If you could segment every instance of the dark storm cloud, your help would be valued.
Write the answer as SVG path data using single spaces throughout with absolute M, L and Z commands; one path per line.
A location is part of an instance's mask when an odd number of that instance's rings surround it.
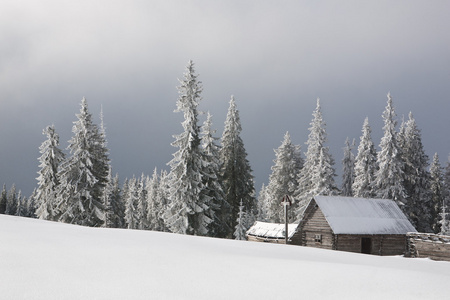
M 91 1 L 3 1 L 0 13 L 0 130 L 1 149 L 0 182 L 14 183 L 29 194 L 36 183 L 38 148 L 44 138 L 41 134 L 43 127 L 54 123 L 61 139 L 61 147 L 65 148 L 71 136 L 71 128 L 82 97 L 86 98 L 97 123 L 101 105 L 104 111 L 108 139 L 114 171 L 122 177 L 151 173 L 154 167 L 163 168 L 175 150 L 170 144 L 173 140 L 172 135 L 180 133 L 182 116 L 174 113 L 178 82 L 189 59 L 193 59 L 204 88 L 201 110 L 210 110 L 213 115 L 214 127 L 222 131 L 230 95 L 235 95 L 243 127 L 243 137 L 256 178 L 257 189 L 267 180 L 274 157 L 273 149 L 279 146 L 286 131 L 290 132 L 294 142 L 304 146 L 316 100 L 320 96 L 329 137 L 329 145 L 339 171 L 345 137 L 359 139 L 364 118 L 369 117 L 375 144 L 379 143 L 382 125 L 381 114 L 385 106 L 387 92 L 391 91 L 399 119 L 412 111 L 422 131 L 425 148 L 429 155 L 438 152 L 444 162 L 450 149 L 450 142 L 447 136 L 449 101 L 450 40 L 447 31 L 450 22 L 446 15 L 450 6 L 445 0 L 426 3 L 419 1 L 380 1 L 369 3 L 358 1 L 285 1 L 277 3 L 270 1 Z

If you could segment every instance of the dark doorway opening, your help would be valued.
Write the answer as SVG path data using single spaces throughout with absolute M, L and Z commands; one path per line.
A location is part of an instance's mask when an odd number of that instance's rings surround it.
M 371 238 L 361 238 L 361 253 L 367 254 L 371 254 Z

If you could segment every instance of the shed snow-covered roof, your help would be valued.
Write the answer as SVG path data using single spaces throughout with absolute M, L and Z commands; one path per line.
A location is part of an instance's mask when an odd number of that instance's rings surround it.
M 335 234 L 405 234 L 408 232 L 416 232 L 416 230 L 409 221 L 394 201 L 386 199 L 374 199 L 347 197 L 328 196 L 316 196 L 313 198 L 321 210 L 329 224 Z
M 260 237 L 269 238 L 285 238 L 285 224 L 271 223 L 256 221 L 254 225 L 247 231 L 247 235 L 251 235 Z M 288 224 L 288 238 L 291 238 L 295 232 L 299 224 Z

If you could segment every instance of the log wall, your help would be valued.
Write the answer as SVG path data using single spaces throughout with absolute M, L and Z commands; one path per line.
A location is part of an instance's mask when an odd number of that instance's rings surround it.
M 321 210 L 320 210 L 317 205 L 314 206 L 310 206 L 310 211 L 305 212 L 305 219 L 301 227 L 301 234 L 302 240 L 301 245 L 306 246 L 319 248 L 330 249 L 334 249 L 334 243 L 333 232 Z M 321 242 L 316 242 L 316 235 L 321 235 Z
M 434 234 L 422 233 L 407 233 L 408 243 L 408 249 L 407 256 L 414 257 L 429 258 L 435 260 L 450 261 L 450 236 L 438 235 Z
M 392 255 L 403 255 L 406 250 L 406 239 L 404 235 L 335 235 L 335 249 L 341 251 L 353 252 L 357 253 L 361 253 L 362 247 L 362 238 L 370 238 L 371 240 L 370 254 L 387 256 Z
M 259 242 L 265 242 L 281 244 L 285 244 L 285 240 L 284 238 L 280 239 L 272 238 L 262 237 L 251 235 L 247 235 L 247 239 L 248 241 Z

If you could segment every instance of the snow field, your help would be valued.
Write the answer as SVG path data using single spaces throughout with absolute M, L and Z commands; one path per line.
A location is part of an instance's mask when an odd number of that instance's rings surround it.
M 92 228 L 11 216 L 0 215 L 0 299 L 7 299 L 321 299 L 432 299 L 437 296 L 444 300 L 449 296 L 446 287 L 450 281 L 450 263 L 399 257 L 382 257 L 302 247 L 217 239 L 135 230 Z

